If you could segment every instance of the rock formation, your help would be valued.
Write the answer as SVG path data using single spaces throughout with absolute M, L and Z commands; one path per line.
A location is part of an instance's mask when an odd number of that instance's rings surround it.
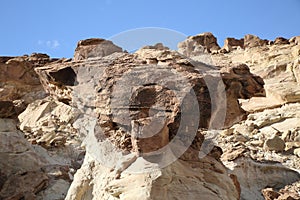
M 107 199 L 111 197 L 127 199 L 145 199 L 149 198 L 158 199 L 173 199 L 181 194 L 183 198 L 192 188 L 195 192 L 190 198 L 194 199 L 201 194 L 211 198 L 238 199 L 239 193 L 234 181 L 228 175 L 225 169 L 219 161 L 219 156 L 208 156 L 202 159 L 197 158 L 203 139 L 203 135 L 197 131 L 197 127 L 208 128 L 212 125 L 216 127 L 213 116 L 224 115 L 223 124 L 218 128 L 231 125 L 245 116 L 245 113 L 238 104 L 238 98 L 249 98 L 263 93 L 263 80 L 251 74 L 247 65 L 242 65 L 221 69 L 196 62 L 191 63 L 188 59 L 174 51 L 165 48 L 145 47 L 133 54 L 121 53 L 115 53 L 105 57 L 99 57 L 88 60 L 60 63 L 56 63 L 35 69 L 42 80 L 43 87 L 57 100 L 76 107 L 88 115 L 79 119 L 85 121 L 77 123 L 79 131 L 89 133 L 86 126 L 92 114 L 98 128 L 93 135 L 99 144 L 96 150 L 102 152 L 111 152 L 107 158 L 102 155 L 95 154 L 93 147 L 89 147 L 91 141 L 86 142 L 87 152 L 85 162 L 77 174 L 66 199 L 79 199 L 93 196 L 97 199 Z M 205 80 L 214 82 L 217 86 L 222 79 L 226 86 L 227 103 L 223 108 L 219 105 L 213 108 L 209 92 L 218 88 L 209 88 Z M 210 178 L 205 178 L 204 174 L 210 174 L 216 178 L 211 184 L 223 183 L 213 192 L 203 186 Z M 165 190 L 170 191 L 164 194 L 161 185 L 170 178 L 186 184 L 187 188 L 175 189 L 179 183 L 170 184 Z M 188 179 L 181 179 L 185 174 L 173 176 L 179 170 L 190 171 L 193 181 Z M 153 177 L 146 181 L 138 182 L 126 189 L 126 183 L 135 179 L 143 179 L 147 177 Z M 90 180 L 81 181 L 87 173 L 91 175 Z M 138 175 L 127 175 L 136 171 L 145 172 Z M 104 159 L 110 159 L 115 162 L 110 165 Z M 110 179 L 113 185 L 102 185 Z M 159 151 L 162 149 L 168 152 L 165 156 Z M 194 112 L 198 103 L 200 112 Z M 243 87 L 241 83 L 248 83 L 249 87 Z M 209 163 L 217 167 L 204 167 Z M 148 169 L 143 169 L 144 165 L 138 167 L 142 162 Z M 197 180 L 197 187 L 192 183 Z M 221 75 L 215 72 L 221 71 Z M 204 71 L 208 75 L 203 75 Z M 91 170 L 95 168 L 100 170 Z M 159 193 L 163 194 L 159 197 Z
M 299 63 L 300 47 L 297 41 L 298 37 L 294 37 L 289 40 L 280 37 L 272 41 L 259 40 L 258 37 L 250 36 L 244 38 L 244 48 L 240 48 L 228 51 L 230 53 L 221 53 L 212 55 L 211 58 L 216 65 L 225 66 L 229 63 L 236 65 L 239 63 L 244 63 L 248 65 L 251 72 L 263 78 L 266 97 L 254 97 L 249 100 L 240 100 L 243 109 L 248 112 L 247 119 L 222 132 L 217 140 L 222 149 L 226 149 L 221 159 L 226 166 L 232 169 L 231 173 L 236 174 L 241 186 L 241 192 L 242 199 L 263 199 L 263 195 L 267 199 L 299 199 L 299 171 L 298 138 L 300 121 L 299 114 L 299 94 L 300 89 L 299 74 L 300 61 Z M 254 177 L 249 179 L 245 177 Z
M 110 41 L 102 39 L 96 38 L 90 38 L 92 39 L 83 40 L 79 41 L 75 50 L 74 59 L 75 61 L 82 60 L 95 57 L 104 57 L 111 54 L 115 52 L 122 52 L 122 48 L 119 47 L 115 45 Z
M 178 44 L 178 51 L 183 54 L 189 57 L 194 56 L 196 56 L 202 53 L 207 52 L 205 53 L 210 53 L 218 51 L 220 48 L 220 47 L 217 42 L 217 38 L 211 33 L 207 32 L 208 33 L 203 33 L 195 36 L 191 36 L 189 37 L 184 41 Z
M 124 52 L 110 41 L 102 39 L 93 39 L 83 40 L 78 43 L 73 59 L 50 59 L 47 55 L 41 54 L 17 57 L 0 57 L 1 74 L 0 123 L 0 199 L 70 199 L 200 199 L 300 199 L 299 194 L 300 119 L 300 64 L 299 60 L 300 50 L 299 36 L 289 39 L 279 37 L 272 41 L 263 40 L 253 35 L 247 35 L 242 39 L 227 38 L 223 48 L 218 47 L 217 40 L 210 32 L 189 37 L 179 44 L 178 52 L 159 44 L 144 47 L 132 54 Z
M 50 59 L 48 55 L 35 53 L 29 56 L 11 57 L 0 57 L 0 84 L 0 118 L 6 118 L 15 117 L 19 114 L 25 109 L 27 105 L 37 99 L 41 99 L 45 97 L 45 92 L 41 86 L 40 81 L 37 74 L 35 73 L 34 68 L 45 65 L 45 64 L 56 61 L 54 59 Z

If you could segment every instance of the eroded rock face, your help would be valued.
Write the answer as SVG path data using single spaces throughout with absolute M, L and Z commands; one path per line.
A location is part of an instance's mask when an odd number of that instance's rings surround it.
M 250 70 L 248 66 L 244 64 L 239 65 L 234 67 L 225 67 L 221 68 L 222 78 L 226 86 L 227 106 L 227 112 L 226 125 L 232 125 L 235 123 L 240 121 L 246 117 L 246 113 L 240 106 L 239 102 L 235 100 L 235 98 L 242 99 L 249 99 L 252 97 L 257 97 L 261 96 L 261 97 L 265 96 L 265 92 L 263 87 L 264 83 L 263 79 L 250 73 Z
M 103 57 L 111 54 L 115 52 L 122 52 L 122 48 L 119 47 L 115 45 L 110 41 L 104 39 L 96 38 L 90 38 L 92 39 L 88 39 L 79 41 L 75 50 L 74 59 L 75 61 L 82 60 L 95 57 Z
M 217 42 L 217 40 L 215 36 L 211 33 L 204 33 L 197 35 L 188 37 L 186 40 L 178 44 L 178 51 L 184 55 L 188 56 L 189 57 L 196 56 L 200 54 L 206 53 L 217 52 L 220 48 Z
M 183 58 L 181 55 L 169 50 L 160 50 L 145 48 L 138 51 L 135 55 L 125 54 L 115 54 L 98 60 L 60 64 L 56 64 L 36 69 L 40 75 L 44 86 L 48 92 L 54 96 L 60 101 L 70 104 L 73 98 L 72 93 L 73 91 L 77 92 L 77 88 L 82 91 L 79 79 L 85 79 L 92 75 L 86 75 L 92 71 L 98 70 L 93 76 L 96 80 L 81 80 L 85 82 L 89 81 L 96 89 L 84 88 L 91 90 L 91 96 L 95 95 L 93 101 L 96 108 L 96 112 L 100 114 L 106 122 L 109 117 L 112 123 L 118 123 L 122 126 L 131 126 L 131 122 L 124 118 L 121 110 L 117 108 L 113 108 L 116 113 L 113 120 L 109 115 L 112 111 L 108 109 L 112 100 L 115 106 L 127 105 L 127 109 L 131 112 L 130 116 L 143 116 L 146 120 L 148 110 L 154 103 L 158 106 L 165 106 L 169 110 L 178 110 L 169 113 L 169 121 L 174 121 L 179 112 L 179 102 L 174 101 L 174 94 L 171 89 L 186 89 L 181 93 L 176 94 L 182 99 L 188 90 L 179 85 L 184 84 L 188 81 L 190 89 L 189 90 L 193 89 L 201 112 L 199 122 L 200 127 L 208 127 L 210 124 L 210 116 L 214 112 L 211 107 L 209 90 L 213 90 L 223 78 L 226 87 L 227 103 L 225 106 L 229 107 L 222 112 L 231 111 L 227 113 L 225 126 L 232 124 L 241 119 L 245 113 L 240 107 L 237 101 L 238 98 L 247 99 L 253 96 L 260 96 L 264 95 L 263 84 L 263 80 L 258 77 L 251 74 L 248 67 L 244 65 L 229 67 L 221 69 L 221 76 L 218 75 L 219 70 L 199 62 L 191 62 Z M 135 95 L 130 97 L 132 103 L 128 104 L 124 98 L 131 91 L 125 90 L 112 91 L 116 81 L 124 77 L 119 84 L 128 85 L 140 84 L 141 83 L 148 86 L 140 86 Z M 68 85 L 53 77 L 54 74 L 64 77 L 62 71 L 67 70 L 72 71 L 73 83 Z M 156 86 L 156 82 L 160 82 L 165 87 Z M 145 111 L 134 111 L 140 109 L 140 107 L 145 107 Z M 210 88 L 205 84 L 212 81 Z M 247 87 L 242 86 L 247 82 Z M 143 97 L 148 95 L 150 99 Z M 203 72 L 209 74 L 204 76 Z M 78 76 L 79 72 L 83 75 Z M 99 83 L 95 82 L 99 79 Z
M 109 169 L 92 161 L 93 159 L 86 157 L 85 163 L 75 176 L 75 179 L 67 195 L 66 199 L 133 199 L 153 199 L 157 200 L 170 199 L 179 199 L 188 197 L 190 199 L 200 199 L 198 197 L 210 199 L 239 199 L 239 194 L 231 178 L 226 174 L 226 169 L 217 161 L 209 156 L 202 161 L 196 162 L 186 162 L 179 160 L 163 169 L 159 169 L 155 166 L 139 157 L 130 167 L 136 167 L 145 161 L 153 170 L 148 173 L 128 174 L 125 170 L 117 180 L 116 177 L 116 172 Z
M 288 41 L 283 38 L 278 38 L 273 42 L 260 41 L 255 37 L 248 37 L 249 46 L 245 49 L 234 50 L 229 53 L 224 54 L 220 53 L 211 55 L 213 63 L 225 66 L 229 63 L 236 64 L 241 63 L 246 63 L 249 67 L 251 72 L 262 77 L 265 83 L 266 97 L 255 97 L 245 101 L 240 100 L 242 107 L 249 113 L 245 121 L 243 121 L 222 132 L 218 138 L 218 143 L 224 151 L 221 159 L 225 165 L 234 171 L 230 172 L 236 174 L 241 186 L 241 199 L 299 199 L 299 160 L 299 128 L 300 124 L 299 111 L 299 82 L 298 78 L 299 58 L 299 45 L 295 36 Z M 259 173 L 265 174 L 260 176 Z M 253 177 L 254 181 L 249 177 Z
M 288 200 L 299 199 L 298 189 L 299 187 L 299 183 L 297 184 L 293 184 L 293 186 L 291 187 L 286 187 L 278 191 L 277 191 L 272 188 L 267 188 L 262 190 L 262 193 L 265 199 L 266 200 L 271 200 L 275 199 L 282 200 Z
M 214 36 L 208 32 L 200 35 L 190 37 L 179 45 L 181 54 L 171 50 L 161 44 L 145 47 L 132 54 L 125 53 L 110 42 L 102 39 L 91 39 L 80 41 L 73 60 L 51 60 L 48 56 L 41 54 L 14 58 L 8 57 L 0 58 L 4 70 L 1 76 L 3 97 L 0 102 L 0 199 L 64 199 L 123 199 L 212 199 L 299 199 L 299 157 L 300 153 L 299 96 L 299 55 L 300 50 L 298 36 L 290 39 L 276 38 L 274 42 L 259 39 L 257 36 L 249 35 L 240 40 L 229 38 L 225 44 L 226 50 L 220 49 Z M 29 104 L 28 108 L 17 118 L 21 121 L 17 129 L 15 121 L 2 118 L 15 117 Z M 41 89 L 40 82 L 50 97 L 45 98 L 34 93 Z M 209 58 L 209 64 L 203 64 L 204 58 Z M 17 91 L 12 86 L 16 86 L 21 95 L 16 96 Z M 214 138 L 220 147 L 213 145 Z M 30 70 L 23 72 L 28 65 Z M 33 69 L 37 72 L 38 76 L 33 73 Z
M 211 54 L 211 59 L 213 64 L 221 66 L 227 66 L 229 62 L 233 65 L 237 65 L 241 63 L 247 64 L 251 72 L 263 78 L 265 84 L 266 98 L 253 98 L 249 101 L 242 102 L 244 109 L 251 112 L 267 108 L 272 108 L 280 106 L 287 103 L 299 102 L 300 98 L 299 97 L 300 92 L 299 83 L 299 64 L 300 46 L 293 42 L 290 42 L 290 44 L 278 45 L 271 44 L 248 48 L 244 50 L 242 49 L 226 54 L 218 53 L 220 54 Z
M 222 69 L 204 64 L 196 61 L 192 62 L 176 52 L 157 45 L 143 48 L 134 54 L 116 53 L 103 57 L 50 65 L 36 69 L 42 81 L 44 88 L 57 100 L 72 106 L 83 112 L 84 116 L 75 121 L 74 126 L 84 135 L 88 138 L 85 142 L 87 153 L 84 164 L 76 176 L 66 199 L 87 198 L 93 197 L 97 199 L 118 198 L 160 199 L 161 187 L 170 177 L 177 179 L 174 175 L 175 171 L 180 170 L 181 176 L 188 176 L 188 171 L 193 178 L 184 178 L 169 186 L 167 196 L 162 198 L 173 199 L 181 193 L 185 196 L 196 181 L 199 186 L 194 189 L 196 196 L 202 194 L 213 199 L 239 199 L 239 193 L 238 181 L 227 174 L 226 170 L 219 160 L 222 153 L 217 147 L 203 159 L 199 159 L 198 154 L 201 148 L 204 137 L 198 127 L 206 128 L 210 126 L 219 127 L 228 126 L 240 120 L 245 114 L 238 104 L 237 98 L 247 98 L 263 94 L 263 81 L 258 77 L 250 73 L 249 69 L 246 65 L 232 66 Z M 123 184 L 135 179 L 141 178 L 134 186 L 127 187 Z M 170 157 L 165 157 L 160 154 L 160 150 L 166 148 Z M 218 104 L 217 99 L 211 100 L 215 96 L 219 95 L 222 102 Z M 225 116 L 223 121 L 211 122 L 221 116 Z M 215 174 L 213 180 L 205 176 L 205 174 Z M 184 182 L 189 187 L 181 188 L 180 183 Z M 112 181 L 112 185 L 102 184 L 108 180 Z M 216 183 L 217 190 L 210 188 Z M 224 82 L 223 91 L 219 89 Z M 191 172 L 191 166 L 197 172 Z M 203 174 L 196 180 L 197 174 Z M 86 179 L 88 173 L 92 178 Z M 186 151 L 181 149 L 187 145 Z M 141 171 L 139 176 L 134 174 Z M 71 73 L 64 73 L 67 69 Z M 72 80 L 66 84 L 65 80 Z M 144 177 L 153 177 L 148 180 Z M 195 131 L 195 136 L 190 135 Z M 96 142 L 98 146 L 93 147 Z
M 57 147 L 63 146 L 70 142 L 69 140 L 75 141 L 78 136 L 77 130 L 72 126 L 73 120 L 77 118 L 79 114 L 76 109 L 69 106 L 61 102 L 57 102 L 49 98 L 41 100 L 37 100 L 29 105 L 25 111 L 20 114 L 18 118 L 20 122 L 19 128 L 25 133 L 27 140 L 34 144 L 38 144 L 46 148 Z
M 260 37 L 254 35 L 248 34 L 249 35 L 245 35 L 244 40 L 244 47 L 247 48 L 259 47 L 267 45 L 270 42 L 267 40 L 263 40 L 259 38 Z
M 41 85 L 37 74 L 35 73 L 34 68 L 37 67 L 42 66 L 55 60 L 49 58 L 49 56 L 45 54 L 33 54 L 29 56 L 11 57 L 5 57 L 0 60 L 0 117 L 6 118 L 7 117 L 15 117 L 25 109 L 27 105 L 37 99 L 44 98 L 46 95 Z
M 228 38 L 226 38 L 224 44 L 223 49 L 224 49 L 228 52 L 232 51 L 233 50 L 240 49 L 238 48 L 244 49 L 244 41 L 243 37 L 242 39 Z
M 34 198 L 36 194 L 47 187 L 48 183 L 48 178 L 42 170 L 42 166 L 47 162 L 37 154 L 28 142 L 24 139 L 23 134 L 17 131 L 16 126 L 16 122 L 11 119 L 0 119 L 1 128 L 0 137 L 0 172 L 1 176 L 0 187 L 0 199 L 20 199 L 24 198 L 27 199 Z
M 238 180 L 241 186 L 241 199 L 263 199 L 263 195 L 261 193 L 261 188 L 274 187 L 274 189 L 278 190 L 282 188 L 287 185 L 291 184 L 299 180 L 300 176 L 298 172 L 292 170 L 282 166 L 278 162 L 277 164 L 265 162 L 258 162 L 248 158 L 239 158 L 231 165 L 235 167 L 231 173 L 235 174 L 238 178 Z M 227 166 L 230 166 L 230 163 L 226 163 Z

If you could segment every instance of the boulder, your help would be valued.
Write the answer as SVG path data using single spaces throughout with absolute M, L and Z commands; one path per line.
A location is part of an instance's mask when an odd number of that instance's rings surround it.
M 90 38 L 92 39 L 81 40 L 79 41 L 75 50 L 74 59 L 76 61 L 82 60 L 90 58 L 99 57 L 104 57 L 116 52 L 122 52 L 122 48 L 119 47 L 112 43 L 111 41 L 99 38 Z
M 276 136 L 273 136 L 275 137 L 266 140 L 264 146 L 265 149 L 267 150 L 271 150 L 271 151 L 273 150 L 277 152 L 281 152 L 284 151 L 285 147 L 285 143 L 280 137 Z
M 259 38 L 260 37 L 254 35 L 248 34 L 249 35 L 245 35 L 244 38 L 244 47 L 246 48 L 250 48 L 263 46 L 268 44 L 270 42 L 267 40 L 263 40 Z
M 184 41 L 180 42 L 178 45 L 178 52 L 179 52 L 189 57 L 197 56 L 200 54 L 206 53 L 217 52 L 220 48 L 217 42 L 217 40 L 215 36 L 211 33 L 207 32 L 207 33 L 198 34 L 198 35 L 189 37 Z

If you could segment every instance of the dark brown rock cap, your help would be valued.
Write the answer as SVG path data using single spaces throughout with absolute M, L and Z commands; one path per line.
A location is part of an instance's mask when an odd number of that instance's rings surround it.
M 82 60 L 90 58 L 99 57 L 103 57 L 107 56 L 116 52 L 122 52 L 122 48 L 117 46 L 111 41 L 100 38 L 91 38 L 89 39 L 81 40 L 79 41 L 75 50 L 74 59 L 75 61 Z

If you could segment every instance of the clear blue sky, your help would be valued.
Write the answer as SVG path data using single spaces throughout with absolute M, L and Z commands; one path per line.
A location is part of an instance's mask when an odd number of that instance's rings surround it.
M 300 0 L 186 0 L 182 1 L 174 0 L 89 0 L 82 1 L 68 0 L 2 0 L 0 3 L 1 8 L 0 17 L 1 31 L 0 36 L 0 55 L 17 55 L 30 54 L 33 52 L 41 52 L 46 53 L 53 57 L 72 57 L 78 40 L 94 37 L 109 38 L 121 32 L 132 29 L 146 27 L 158 27 L 175 30 L 187 35 L 194 35 L 204 32 L 212 32 L 218 39 L 221 46 L 226 37 L 233 37 L 240 38 L 249 33 L 257 35 L 264 39 L 275 39 L 278 35 L 289 38 L 296 35 L 300 35 Z

